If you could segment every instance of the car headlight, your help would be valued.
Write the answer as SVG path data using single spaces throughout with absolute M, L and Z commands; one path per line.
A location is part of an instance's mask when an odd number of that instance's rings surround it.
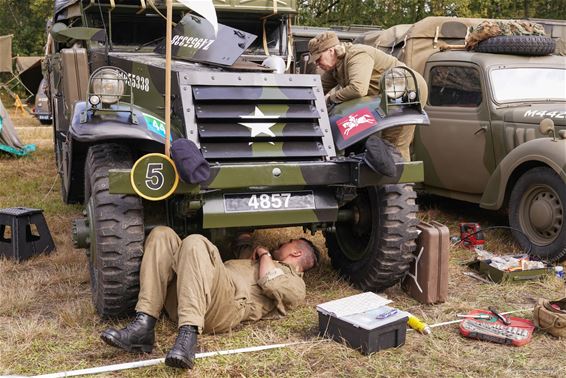
M 94 95 L 99 97 L 100 101 L 104 104 L 108 105 L 116 103 L 124 93 L 124 81 L 120 75 L 118 70 L 111 68 L 103 68 L 93 74 L 91 81 L 91 87 Z
M 401 97 L 406 93 L 407 87 L 407 79 L 406 75 L 405 70 L 397 68 L 393 68 L 387 72 L 385 78 L 385 92 L 388 97 L 392 99 L 397 99 Z

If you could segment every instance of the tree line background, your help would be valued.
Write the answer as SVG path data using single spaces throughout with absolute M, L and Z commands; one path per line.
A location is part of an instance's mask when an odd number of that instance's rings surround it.
M 298 0 L 300 12 L 296 22 L 301 25 L 322 26 L 372 25 L 385 28 L 398 24 L 413 23 L 427 16 L 436 15 L 487 18 L 529 18 L 566 19 L 566 0 L 387 0 Z M 45 38 L 45 25 L 53 10 L 53 0 L 0 0 L 0 35 L 14 34 L 13 55 L 42 55 Z

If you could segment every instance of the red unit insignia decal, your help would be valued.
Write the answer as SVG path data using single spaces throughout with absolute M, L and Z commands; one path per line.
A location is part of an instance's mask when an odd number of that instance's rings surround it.
M 346 140 L 355 135 L 377 124 L 376 120 L 369 110 L 370 109 L 364 108 L 338 120 L 337 123 L 339 130 L 342 135 L 344 140 Z

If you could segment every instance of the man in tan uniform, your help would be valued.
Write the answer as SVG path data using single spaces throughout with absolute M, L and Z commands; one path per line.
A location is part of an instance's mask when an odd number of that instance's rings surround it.
M 153 229 L 146 241 L 140 274 L 140 291 L 136 308 L 136 319 L 120 331 L 112 328 L 101 333 L 101 338 L 110 345 L 132 352 L 151 352 L 155 340 L 154 326 L 163 308 L 174 321 L 178 321 L 179 331 L 175 344 L 164 360 L 169 367 L 193 368 L 198 332 L 217 333 L 229 330 L 241 322 L 285 316 L 288 310 L 302 302 L 306 294 L 305 284 L 302 278 L 303 272 L 315 266 L 318 262 L 319 252 L 308 239 L 295 239 L 283 244 L 271 253 L 262 246 L 245 252 L 246 242 L 242 252 L 251 258 L 222 262 L 218 249 L 202 235 L 190 235 L 182 241 L 171 228 L 160 226 Z
M 373 96 L 380 95 L 380 79 L 384 72 L 391 68 L 405 65 L 396 58 L 370 46 L 360 44 L 342 43 L 338 40 L 336 33 L 330 31 L 322 33 L 309 41 L 310 61 L 315 62 L 317 66 L 325 72 L 321 77 L 323 89 L 326 96 L 327 104 L 339 103 L 369 95 Z M 410 153 L 409 148 L 413 138 L 415 125 L 405 125 L 386 129 L 382 131 L 382 138 L 396 146 L 405 160 L 410 161 Z M 418 82 L 421 103 L 425 106 L 428 96 L 428 89 L 424 78 L 413 70 Z

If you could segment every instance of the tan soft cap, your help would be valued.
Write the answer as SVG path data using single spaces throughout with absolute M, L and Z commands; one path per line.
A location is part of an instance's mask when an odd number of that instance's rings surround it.
M 322 53 L 330 48 L 340 44 L 339 40 L 335 32 L 329 31 L 328 32 L 324 32 L 315 37 L 310 40 L 308 45 L 310 54 L 309 62 L 315 63 Z

